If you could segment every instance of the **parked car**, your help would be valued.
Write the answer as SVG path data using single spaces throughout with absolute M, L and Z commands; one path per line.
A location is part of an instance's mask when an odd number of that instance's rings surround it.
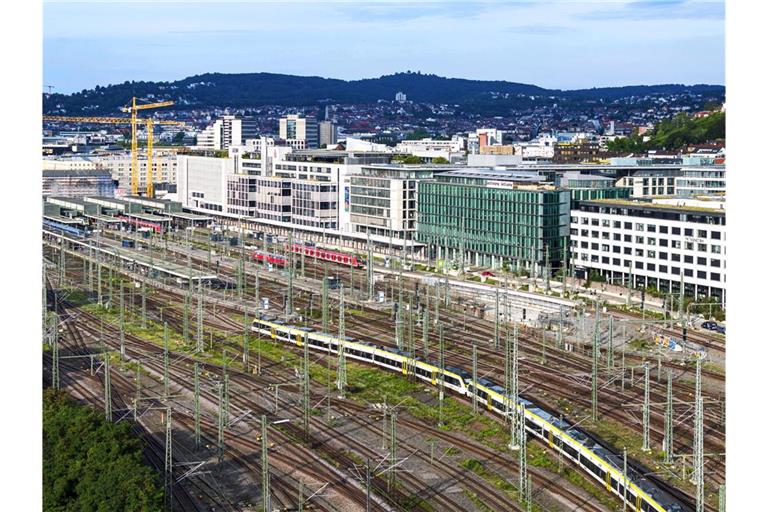
M 706 321 L 701 324 L 702 329 L 703 328 L 709 330 L 716 330 L 720 327 L 719 326 L 716 322 L 712 321 Z
M 725 326 L 719 325 L 718 325 L 715 330 L 717 332 L 721 334 L 725 334 Z

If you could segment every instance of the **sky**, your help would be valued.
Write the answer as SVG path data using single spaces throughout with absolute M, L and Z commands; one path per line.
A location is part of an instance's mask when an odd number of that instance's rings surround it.
M 473 1 L 469 0 L 353 1 L 344 0 L 261 2 L 146 1 L 92 1 L 82 2 L 43 0 L 43 86 L 54 86 L 53 92 L 66 93 L 133 80 L 171 81 L 206 72 L 238 73 L 267 72 L 346 79 L 369 78 L 408 70 L 459 78 L 521 82 L 549 88 L 568 89 L 641 84 L 682 83 L 724 84 L 724 0 L 583 0 Z

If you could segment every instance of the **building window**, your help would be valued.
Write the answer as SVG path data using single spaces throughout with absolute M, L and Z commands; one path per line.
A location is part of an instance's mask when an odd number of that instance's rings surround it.
M 588 230 L 586 230 L 582 229 L 581 232 L 581 236 L 588 237 L 586 236 L 590 236 L 588 234 Z
M 599 224 L 599 222 L 597 218 L 592 218 L 591 221 L 591 225 L 594 226 L 598 226 Z
M 672 234 L 675 235 L 680 235 L 681 231 L 679 227 L 672 227 Z
M 647 227 L 647 231 L 650 232 L 656 232 L 656 226 L 651 224 L 648 224 Z
M 650 258 L 655 258 L 656 256 L 656 252 L 652 250 L 649 250 L 647 253 L 647 257 Z
M 701 252 L 706 252 L 707 250 L 707 244 L 700 243 L 698 244 L 697 245 L 697 250 Z
M 643 244 L 644 242 L 644 237 L 640 236 L 636 236 L 635 238 L 635 242 L 639 244 Z
M 661 225 L 663 226 L 659 226 L 659 232 L 663 234 L 667 234 L 668 232 L 668 228 L 669 227 Z
M 588 242 L 584 241 L 582 241 L 580 247 L 584 249 L 588 249 L 589 245 Z
M 681 247 L 681 242 L 678 240 L 672 240 L 672 248 L 675 249 L 680 249 Z
M 648 245 L 655 246 L 656 244 L 656 239 L 654 238 L 650 238 L 650 236 L 647 240 Z
M 659 245 L 663 247 L 668 247 L 669 243 L 668 239 L 664 238 L 660 238 L 662 239 L 659 239 Z
M 720 274 L 718 273 L 710 273 L 710 279 L 714 281 L 720 281 Z
M 612 252 L 617 254 L 621 252 L 621 250 L 620 246 L 612 246 Z
M 699 265 L 706 266 L 707 262 L 707 258 L 702 257 L 698 257 L 697 260 L 697 264 Z
M 693 277 L 693 270 L 691 269 L 684 269 L 684 275 L 687 277 Z
M 685 255 L 684 258 L 684 262 L 687 263 L 692 264 L 693 262 L 693 256 L 689 255 Z
M 701 238 L 707 238 L 707 234 L 706 230 L 698 230 L 698 237 Z
M 608 240 L 610 234 L 607 232 L 603 232 L 602 235 L 602 239 Z
M 632 223 L 630 222 L 624 222 L 624 229 L 631 230 L 632 228 Z
M 621 228 L 621 222 L 619 221 L 613 221 L 613 228 Z
M 685 228 L 684 231 L 684 235 L 688 237 L 692 237 L 693 235 L 693 229 L 689 228 Z
M 641 257 L 644 255 L 644 250 L 639 248 L 638 248 L 636 249 L 635 250 L 635 255 Z
M 591 249 L 597 251 L 598 249 L 599 244 L 595 243 L 592 243 L 591 245 Z
M 680 255 L 676 253 L 672 253 L 671 256 L 671 260 L 674 261 L 678 262 L 682 259 L 680 259 Z
M 704 271 L 697 271 L 697 278 L 700 279 L 706 279 L 707 273 Z
M 601 250 L 604 252 L 609 252 L 610 250 L 610 249 L 609 245 L 604 244 L 601 246 Z
M 711 248 L 711 252 L 715 254 L 720 254 L 721 252 L 721 246 L 719 245 L 712 245 Z
M 621 260 L 618 258 L 613 258 L 612 260 L 612 264 L 615 266 L 620 266 L 621 264 Z
M 721 239 L 721 234 L 720 232 L 712 231 L 711 234 L 711 238 L 714 239 L 718 240 Z
M 604 256 L 604 257 L 601 258 L 602 264 L 609 264 L 609 258 Z
M 678 267 L 673 266 L 671 269 L 672 270 L 672 274 L 679 275 L 680 273 L 680 268 Z
M 631 248 L 627 247 L 624 247 L 623 252 L 626 255 L 631 255 Z
M 720 260 L 716 259 L 711 259 L 710 262 L 710 266 L 716 267 L 720 267 Z
M 640 223 L 636 223 L 635 227 L 636 231 L 644 231 L 644 224 Z
M 693 242 L 685 242 L 684 246 L 685 250 L 690 250 L 691 252 L 694 248 L 694 246 Z
M 616 241 L 620 241 L 621 239 L 621 235 L 618 233 L 614 233 L 613 236 L 613 240 Z
M 643 262 L 639 261 L 636 261 L 635 264 L 635 268 L 639 269 L 643 269 L 644 267 L 644 266 Z
M 610 221 L 607 219 L 603 219 L 601 222 L 601 226 L 604 227 L 610 227 Z
M 659 252 L 659 259 L 666 260 L 668 259 L 668 253 L 666 252 Z
M 647 266 L 647 270 L 650 271 L 655 271 L 655 264 L 651 263 L 648 263 Z
M 598 238 L 599 236 L 599 235 L 598 231 L 592 231 L 591 234 L 592 238 Z
M 668 267 L 665 265 L 659 265 L 659 272 L 662 273 L 668 273 Z
M 631 235 L 626 235 L 625 233 L 624 238 L 624 242 L 631 242 L 632 240 L 632 239 Z

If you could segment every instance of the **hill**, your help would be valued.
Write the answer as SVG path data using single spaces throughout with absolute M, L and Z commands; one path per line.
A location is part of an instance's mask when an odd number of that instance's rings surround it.
M 600 88 L 567 91 L 546 89 L 533 85 L 503 81 L 484 81 L 442 77 L 435 75 L 407 72 L 374 78 L 348 81 L 336 79 L 265 73 L 228 74 L 207 73 L 172 82 L 153 82 L 135 81 L 95 88 L 68 95 L 62 94 L 43 95 L 43 109 L 45 113 L 88 114 L 114 114 L 134 96 L 143 98 L 172 99 L 178 102 L 177 109 L 214 107 L 253 108 L 266 105 L 309 106 L 327 102 L 346 104 L 373 103 L 381 99 L 392 100 L 398 91 L 404 91 L 412 102 L 454 104 L 470 111 L 484 111 L 490 108 L 510 108 L 550 103 L 555 99 L 568 103 L 577 103 L 585 101 L 609 101 L 624 97 L 689 92 L 715 98 L 724 97 L 724 87 L 715 85 L 665 85 Z

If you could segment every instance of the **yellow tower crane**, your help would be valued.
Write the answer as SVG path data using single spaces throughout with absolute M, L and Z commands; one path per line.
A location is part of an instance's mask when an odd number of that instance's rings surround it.
M 152 130 L 151 126 L 155 124 L 179 126 L 185 126 L 185 123 L 177 121 L 165 121 L 167 120 L 155 121 L 149 118 L 145 119 L 136 118 L 135 124 L 133 118 L 106 117 L 66 116 L 43 116 L 43 121 L 48 122 L 68 122 L 90 124 L 132 124 L 132 154 L 131 185 L 132 195 L 138 195 L 138 150 L 136 142 L 136 133 L 135 126 L 140 123 L 147 125 L 148 137 L 147 185 L 147 190 L 146 195 L 149 197 L 154 197 L 153 178 L 154 171 L 151 158 Z
M 133 97 L 130 106 L 121 108 L 122 112 L 130 113 L 131 117 L 132 136 L 131 143 L 131 171 L 132 177 L 131 182 L 133 195 L 138 195 L 138 153 L 137 132 L 136 128 L 139 121 L 137 114 L 138 110 L 153 109 L 173 105 L 175 101 L 167 101 L 143 104 L 136 104 L 136 97 Z M 148 197 L 154 197 L 152 157 L 153 145 L 153 126 L 154 122 L 150 117 L 142 120 L 146 124 L 147 130 L 147 189 L 146 193 Z

